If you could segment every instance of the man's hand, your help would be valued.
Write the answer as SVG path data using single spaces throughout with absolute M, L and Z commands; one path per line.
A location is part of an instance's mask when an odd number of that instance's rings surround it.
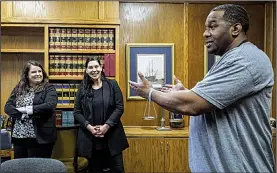
M 163 92 L 167 92 L 176 91 L 183 90 L 187 90 L 184 86 L 178 78 L 177 80 L 177 78 L 174 74 L 174 82 L 176 83 L 175 85 L 167 84 L 160 90 Z
M 98 130 L 96 134 L 94 135 L 97 137 L 104 137 L 105 133 L 106 134 L 110 127 L 108 124 L 103 124 L 105 125 L 97 126 Z
M 131 81 L 129 81 L 130 87 L 134 89 L 137 93 L 140 96 L 146 98 L 148 98 L 148 93 L 149 95 L 150 88 L 152 88 L 152 86 L 151 82 L 150 82 L 146 79 L 145 78 L 141 72 L 138 72 L 138 76 L 139 76 L 142 82 L 138 83 Z

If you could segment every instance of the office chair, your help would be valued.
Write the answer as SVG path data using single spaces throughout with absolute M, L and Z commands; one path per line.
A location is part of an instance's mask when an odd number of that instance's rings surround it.
M 15 159 L 6 161 L 1 164 L 1 173 L 47 173 L 67 173 L 67 170 L 65 166 L 61 161 L 49 158 L 21 158 L 19 159 Z

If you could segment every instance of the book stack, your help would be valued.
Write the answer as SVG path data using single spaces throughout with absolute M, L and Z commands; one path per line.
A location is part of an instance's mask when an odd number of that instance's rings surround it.
M 62 111 L 60 110 L 56 110 L 55 112 L 56 126 L 62 126 Z
M 49 72 L 50 76 L 83 76 L 83 75 L 85 68 L 85 64 L 87 56 L 85 55 L 79 55 L 61 54 L 50 54 L 49 57 Z
M 79 85 L 80 84 L 62 83 L 57 83 L 53 85 L 55 85 L 58 97 L 58 105 L 69 105 L 73 106 L 74 104 L 74 102 Z
M 49 47 L 50 51 L 53 50 L 82 50 L 87 49 L 85 50 L 96 49 L 113 50 L 115 49 L 114 44 L 115 46 L 115 30 L 110 28 L 109 29 L 105 28 L 96 28 L 98 29 L 90 28 L 64 28 L 52 27 L 50 28 L 49 29 Z
M 73 126 L 74 126 L 75 122 L 74 124 L 75 121 L 74 120 L 74 112 L 72 111 L 56 110 L 55 112 L 56 126 L 68 127 Z
M 72 76 L 81 77 L 84 75 L 85 69 L 85 63 L 87 59 L 88 58 L 94 56 L 92 57 L 96 57 L 99 59 L 102 66 L 104 72 L 107 77 L 115 77 L 115 54 L 90 55 L 86 54 L 87 55 L 77 54 L 72 54 L 74 55 L 68 54 L 50 54 L 49 57 L 49 72 L 50 76 Z
M 74 126 L 74 116 L 73 111 L 62 111 L 62 126 L 65 127 Z

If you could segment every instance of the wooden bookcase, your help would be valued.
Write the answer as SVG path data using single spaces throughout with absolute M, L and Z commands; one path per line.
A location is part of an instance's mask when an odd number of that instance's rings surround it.
M 53 83 L 59 82 L 61 83 L 71 81 L 77 83 L 82 80 L 83 76 L 55 76 L 49 75 L 49 55 L 54 54 L 88 55 L 107 54 L 115 54 L 115 76 L 110 78 L 116 79 L 119 83 L 119 63 L 118 59 L 119 53 L 119 25 L 88 25 L 56 24 L 1 24 L 1 69 L 1 113 L 4 114 L 4 106 L 12 90 L 20 79 L 20 75 L 24 65 L 28 60 L 36 60 L 43 64 L 46 72 L 48 74 L 50 82 Z M 102 50 L 104 49 L 78 50 L 64 50 L 54 49 L 56 50 L 49 49 L 49 28 L 93 28 L 114 29 L 114 49 L 110 50 L 111 49 Z M 60 105 L 56 108 L 68 109 L 72 109 L 74 105 Z

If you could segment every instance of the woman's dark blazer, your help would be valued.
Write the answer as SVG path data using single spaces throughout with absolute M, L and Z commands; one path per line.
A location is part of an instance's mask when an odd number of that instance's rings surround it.
M 102 81 L 103 92 L 104 110 L 104 116 L 105 124 L 109 124 L 110 128 L 105 135 L 105 138 L 107 139 L 109 150 L 112 157 L 120 153 L 125 149 L 129 147 L 127 139 L 120 119 L 124 111 L 123 98 L 122 93 L 119 87 L 117 81 L 108 79 Z M 93 142 L 93 137 L 91 133 L 87 130 L 86 126 L 91 123 L 93 125 L 93 118 L 92 103 L 92 96 L 90 96 L 86 99 L 84 99 L 84 88 L 82 82 L 77 92 L 75 101 L 74 112 L 74 116 L 76 120 L 80 123 L 80 127 L 78 133 L 77 147 L 79 156 L 90 158 L 91 157 Z
M 55 142 L 57 138 L 55 115 L 54 115 L 58 99 L 56 90 L 54 85 L 48 83 L 46 84 L 45 84 L 44 88 L 39 91 L 36 91 L 35 94 L 33 102 L 33 115 L 30 115 L 30 118 L 32 118 L 37 142 L 40 144 L 46 144 Z M 7 101 L 5 105 L 5 110 L 4 108 L 5 113 L 11 117 L 12 117 L 12 130 L 15 122 L 15 119 L 21 118 L 22 114 L 22 113 L 17 110 L 16 107 L 16 89 L 13 89 L 13 90 Z

